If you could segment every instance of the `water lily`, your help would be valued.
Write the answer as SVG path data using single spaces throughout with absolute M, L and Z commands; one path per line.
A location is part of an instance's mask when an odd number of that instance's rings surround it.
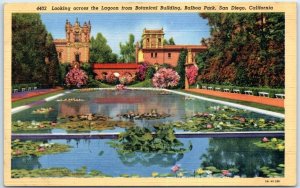
M 44 152 L 45 150 L 45 148 L 43 147 L 41 147 L 37 150 L 40 152 Z
M 183 177 L 185 175 L 181 172 L 180 171 L 177 175 L 177 177 Z
M 277 142 L 277 139 L 276 138 L 272 138 L 271 141 L 272 142 Z
M 176 173 L 178 170 L 179 172 L 180 166 L 176 164 L 177 165 L 175 165 L 171 168 L 172 172 Z
M 197 172 L 195 173 L 200 175 L 205 173 L 205 171 L 201 168 L 199 168 L 195 171 Z
M 266 137 L 265 136 L 262 140 L 262 142 L 269 142 L 269 139 Z
M 222 174 L 225 176 L 231 176 L 232 175 L 229 170 L 222 170 Z
M 207 124 L 206 128 L 210 129 L 213 128 L 212 124 Z
M 205 170 L 205 172 L 207 175 L 211 175 L 212 173 L 213 172 L 209 170 Z
M 21 150 L 16 150 L 15 153 L 17 155 L 19 155 L 23 153 Z

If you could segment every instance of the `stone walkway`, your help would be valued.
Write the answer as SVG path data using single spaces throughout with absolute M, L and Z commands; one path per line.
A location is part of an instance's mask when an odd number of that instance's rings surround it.
M 185 89 L 185 91 L 202 94 L 209 95 L 217 97 L 225 98 L 229 99 L 238 100 L 242 101 L 251 102 L 273 106 L 284 108 L 284 99 L 274 98 L 272 98 L 257 96 L 248 95 L 235 93 L 230 93 L 218 91 L 202 89 Z
M 56 92 L 64 89 L 60 87 L 56 87 L 58 88 L 46 89 L 40 89 L 29 91 L 13 93 L 12 96 L 12 102 L 13 102 L 24 99 L 33 97 L 42 95 Z

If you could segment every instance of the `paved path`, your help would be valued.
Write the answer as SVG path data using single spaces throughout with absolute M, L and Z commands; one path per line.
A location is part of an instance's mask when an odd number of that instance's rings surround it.
M 64 89 L 60 87 L 56 87 L 58 88 L 46 89 L 40 89 L 29 91 L 13 93 L 12 96 L 12 102 L 24 99 L 33 97 L 46 94 L 56 92 Z
M 251 102 L 273 106 L 284 108 L 284 99 L 274 98 L 272 98 L 257 96 L 248 95 L 235 93 L 230 93 L 218 91 L 202 89 L 186 89 L 186 91 L 196 93 L 214 96 L 219 97 L 236 100 Z

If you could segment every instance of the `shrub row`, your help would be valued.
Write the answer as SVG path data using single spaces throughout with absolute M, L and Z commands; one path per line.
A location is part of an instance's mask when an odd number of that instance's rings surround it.
M 274 98 L 276 97 L 275 94 L 284 94 L 285 92 L 285 90 L 283 89 L 277 89 L 261 87 L 249 87 L 231 86 L 227 86 L 214 84 L 210 84 L 198 83 L 192 86 L 193 87 L 195 88 L 197 85 L 198 84 L 199 88 L 202 88 L 202 86 L 211 87 L 215 90 L 215 88 L 220 88 L 221 91 L 224 91 L 224 89 L 229 89 L 230 92 L 233 92 L 234 89 L 238 89 L 243 94 L 245 94 L 245 91 L 250 90 L 248 91 L 252 91 L 253 95 L 258 96 L 258 92 L 264 92 L 269 93 L 269 97 Z

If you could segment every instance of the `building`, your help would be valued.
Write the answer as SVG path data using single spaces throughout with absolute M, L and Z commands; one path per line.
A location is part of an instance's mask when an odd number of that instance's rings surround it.
M 142 63 L 142 62 L 150 64 L 157 64 L 159 65 L 164 63 L 169 64 L 174 67 L 177 65 L 178 60 L 181 50 L 184 49 L 188 51 L 187 64 L 191 64 L 195 62 L 195 57 L 197 53 L 202 52 L 207 50 L 207 47 L 203 45 L 164 45 L 164 33 L 163 28 L 159 30 L 150 30 L 144 29 L 142 36 L 142 43 L 141 45 L 137 43 L 136 48 L 136 63 Z
M 91 26 L 90 22 L 86 23 L 86 22 L 81 26 L 77 19 L 74 25 L 72 25 L 67 19 L 65 24 L 66 38 L 64 39 L 55 39 L 54 42 L 58 56 L 59 62 L 62 63 L 71 63 L 78 62 L 80 63 L 89 62 L 89 56 L 90 38 Z

